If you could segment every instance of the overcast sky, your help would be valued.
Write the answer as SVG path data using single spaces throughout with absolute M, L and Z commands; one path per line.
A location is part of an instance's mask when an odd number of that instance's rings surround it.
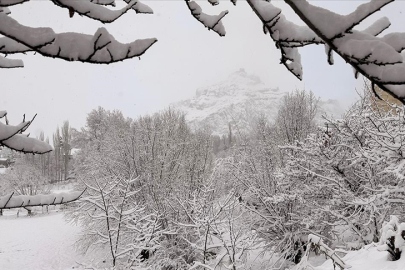
M 284 91 L 289 91 L 297 88 L 311 90 L 324 99 L 338 99 L 347 103 L 352 102 L 357 96 L 355 88 L 360 86 L 362 82 L 354 80 L 352 69 L 339 58 L 335 57 L 336 64 L 332 67 L 327 64 L 323 46 L 311 46 L 301 50 L 304 69 L 304 79 L 301 83 L 279 63 L 280 54 L 269 36 L 264 35 L 259 21 L 245 1 L 239 1 L 236 7 L 223 0 L 219 6 L 211 7 L 205 1 L 200 3 L 208 14 L 218 13 L 226 8 L 230 12 L 223 21 L 227 31 L 227 37 L 221 37 L 205 28 L 191 16 L 184 2 L 179 0 L 167 1 L 143 1 L 154 9 L 155 15 L 141 15 L 131 11 L 112 24 L 104 25 L 76 14 L 73 18 L 69 18 L 68 10 L 57 7 L 50 1 L 31 1 L 12 8 L 12 14 L 20 23 L 34 27 L 50 26 L 57 32 L 78 32 L 93 34 L 102 25 L 121 42 L 129 42 L 139 38 L 157 37 L 159 41 L 142 56 L 141 60 L 132 59 L 110 65 L 93 65 L 46 58 L 31 53 L 20 57 L 24 60 L 25 69 L 0 69 L 1 87 L 0 109 L 8 111 L 13 124 L 22 119 L 24 113 L 29 117 L 39 114 L 29 131 L 33 134 L 38 134 L 42 129 L 49 138 L 57 125 L 61 126 L 64 120 L 69 120 L 72 126 L 78 128 L 84 125 L 87 113 L 98 106 L 108 109 L 120 109 L 128 118 L 162 109 L 173 102 L 191 97 L 197 88 L 208 85 L 224 78 L 229 74 L 241 68 L 258 76 L 271 87 L 278 87 Z M 364 27 L 371 22 L 383 16 L 388 16 L 393 24 L 387 33 L 391 31 L 404 31 L 405 19 L 405 1 L 397 1 L 366 21 Z M 314 1 L 318 5 L 327 7 L 341 14 L 347 14 L 362 2 L 348 1 Z M 281 1 L 272 1 L 283 9 L 284 14 L 298 23 L 298 17 Z

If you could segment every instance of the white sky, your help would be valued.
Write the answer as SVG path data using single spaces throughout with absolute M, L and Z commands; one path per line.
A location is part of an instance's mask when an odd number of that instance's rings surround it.
M 223 21 L 227 31 L 227 36 L 222 38 L 213 32 L 208 30 L 192 17 L 184 2 L 179 0 L 167 1 L 143 1 L 154 9 L 155 15 L 142 15 L 129 12 L 112 24 L 105 25 L 77 15 L 69 19 L 68 10 L 57 7 L 50 1 L 43 0 L 30 2 L 11 8 L 12 14 L 20 23 L 34 27 L 50 26 L 57 32 L 67 32 L 71 31 L 94 34 L 97 28 L 103 26 L 121 42 L 129 42 L 139 38 L 157 37 L 159 41 L 148 50 L 141 60 L 133 59 L 110 65 L 92 65 L 48 58 L 30 53 L 23 56 L 16 55 L 24 60 L 25 69 L 0 69 L 1 87 L 0 110 L 8 110 L 8 115 L 13 124 L 21 120 L 24 113 L 29 117 L 39 113 L 29 130 L 33 134 L 38 134 L 43 129 L 50 138 L 57 125 L 61 126 L 64 120 L 69 120 L 72 126 L 78 128 L 84 125 L 87 113 L 98 106 L 108 109 L 120 109 L 128 118 L 160 110 L 175 101 L 191 97 L 197 88 L 218 81 L 240 68 L 259 76 L 271 87 L 278 87 L 286 92 L 297 88 L 311 90 L 324 99 L 337 99 L 348 103 L 353 101 L 356 97 L 355 87 L 359 87 L 362 82 L 354 80 L 352 69 L 339 58 L 335 56 L 335 66 L 328 66 L 323 46 L 311 46 L 301 50 L 302 60 L 304 68 L 304 79 L 301 83 L 279 63 L 280 54 L 269 36 L 264 35 L 260 22 L 245 1 L 240 0 L 235 8 L 229 1 L 222 1 L 218 7 L 211 7 L 205 2 L 199 2 L 207 13 L 215 14 L 226 8 L 230 12 Z M 365 22 L 364 27 L 371 22 L 383 16 L 388 16 L 393 24 L 388 31 L 404 31 L 405 19 L 405 1 L 398 1 L 386 7 L 379 13 Z M 349 13 L 362 2 L 346 0 L 347 1 L 319 1 L 313 2 L 342 14 Z M 289 18 L 300 22 L 289 8 L 281 0 L 272 2 L 283 8 L 284 14 Z

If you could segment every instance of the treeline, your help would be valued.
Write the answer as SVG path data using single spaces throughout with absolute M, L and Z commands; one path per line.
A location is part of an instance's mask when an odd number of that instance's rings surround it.
M 61 128 L 57 127 L 55 132 L 52 137 L 52 141 L 41 132 L 38 139 L 54 146 L 54 151 L 42 155 L 22 154 L 13 151 L 9 151 L 4 155 L 12 161 L 19 160 L 19 164 L 24 163 L 30 166 L 34 166 L 40 173 L 42 177 L 46 177 L 50 183 L 54 183 L 68 180 L 70 177 L 74 177 L 74 169 L 72 156 L 71 152 L 73 148 L 72 141 L 72 134 L 75 134 L 75 130 L 71 128 L 68 121 L 65 121 Z
M 326 244 L 357 248 L 373 242 L 382 241 L 381 228 L 392 212 L 403 219 L 404 185 L 403 149 L 405 138 L 401 129 L 405 113 L 403 107 L 387 103 L 391 110 L 380 110 L 369 92 L 338 121 L 325 117 L 321 125 L 315 121 L 319 102 L 312 93 L 297 91 L 284 97 L 275 122 L 258 116 L 249 132 L 235 134 L 230 124 L 228 134 L 221 137 L 211 135 L 210 129 L 203 128 L 191 130 L 181 112 L 167 110 L 135 119 L 125 118 L 120 111 L 109 111 L 99 108 L 88 114 L 86 127 L 75 135 L 75 142 L 81 149 L 77 156 L 76 170 L 81 181 L 78 188 L 87 190 L 85 196 L 69 216 L 83 226 L 84 234 L 79 246 L 85 251 L 96 246 L 104 249 L 110 256 L 107 262 L 119 269 L 136 269 L 143 266 L 152 269 L 217 269 L 223 267 L 236 270 L 249 268 L 249 256 L 256 252 L 264 253 L 266 267 L 281 269 L 300 262 L 306 251 L 308 234 L 321 236 Z

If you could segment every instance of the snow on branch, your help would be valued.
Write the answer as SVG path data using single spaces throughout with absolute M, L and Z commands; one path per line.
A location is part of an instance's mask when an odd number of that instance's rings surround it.
M 401 52 L 405 47 L 405 37 L 404 33 L 392 33 L 380 38 L 376 36 L 389 27 L 391 22 L 386 18 L 380 19 L 364 31 L 359 31 L 352 29 L 365 19 L 379 10 L 386 5 L 392 2 L 392 0 L 373 0 L 367 3 L 360 5 L 353 13 L 346 15 L 339 15 L 329 10 L 312 5 L 307 0 L 284 0 L 313 32 L 328 45 L 328 47 L 339 55 L 356 70 L 356 74 L 360 73 L 383 90 L 398 98 L 404 102 L 405 98 L 405 80 L 403 74 L 405 74 L 404 54 Z
M 1 39 L 0 37 L 0 53 L 8 54 L 21 53 L 22 53 L 30 51 L 32 50 L 26 46 L 21 44 L 14 40 L 6 37 L 2 37 Z
M 52 151 L 53 149 L 50 145 L 43 141 L 34 138 L 30 138 L 26 135 L 21 133 L 25 131 L 31 124 L 35 117 L 29 121 L 25 121 L 25 115 L 23 120 L 20 124 L 16 126 L 8 125 L 7 117 L 6 120 L 6 124 L 0 122 L 0 146 L 5 146 L 13 150 L 25 153 L 42 154 Z M 5 111 L 0 111 L 0 118 L 5 117 L 8 113 Z
M 4 141 L 9 139 L 14 136 L 18 133 L 22 131 L 26 126 L 30 124 L 30 123 L 28 120 L 27 122 L 23 121 L 18 125 L 17 126 L 7 125 L 1 122 L 0 123 L 0 143 L 2 143 Z
M 285 65 L 287 69 L 299 79 L 301 80 L 303 75 L 301 60 L 301 57 L 297 47 L 301 47 L 312 44 L 322 44 L 323 42 L 311 29 L 306 26 L 299 26 L 287 20 L 284 15 L 281 14 L 281 10 L 273 5 L 269 2 L 264 0 L 248 0 L 247 2 L 263 24 L 265 33 L 269 33 L 272 39 L 276 42 L 276 46 L 281 52 L 281 63 Z
M 43 206 L 50 205 L 66 204 L 77 200 L 81 197 L 85 190 L 84 191 L 80 191 L 65 193 L 65 192 L 57 194 L 42 195 L 18 195 L 14 196 L 14 193 L 4 196 L 0 197 L 0 209 L 7 209 L 25 207 Z
M 383 17 L 376 21 L 371 25 L 361 32 L 371 35 L 376 36 L 378 35 L 391 26 L 391 24 L 388 18 L 387 17 Z
M 134 9 L 137 14 L 153 14 L 153 10 L 147 5 L 143 3 L 139 2 L 141 1 L 135 1 L 137 2 L 133 7 L 132 5 L 132 9 Z M 127 3 L 129 3 L 131 1 L 129 0 L 123 0 Z
M 123 8 L 119 10 L 111 10 L 97 3 L 93 3 L 92 1 L 82 1 L 60 0 L 51 0 L 55 5 L 72 10 L 80 15 L 82 15 L 101 22 L 106 23 L 110 23 L 115 21 L 129 10 L 135 5 L 137 4 L 137 0 L 132 0 Z
M 127 44 L 120 43 L 104 28 L 99 28 L 93 36 L 84 34 L 74 33 L 63 33 L 57 34 L 50 28 L 34 28 L 25 26 L 20 24 L 15 20 L 7 16 L 0 13 L 0 34 L 10 38 L 28 47 L 32 50 L 37 52 L 44 56 L 63 59 L 69 61 L 78 61 L 90 63 L 99 63 L 107 64 L 141 56 L 148 49 L 158 40 L 154 38 L 138 40 Z
M 116 4 L 115 5 L 115 0 L 90 0 L 90 2 L 100 5 L 109 6 L 115 6 Z
M 1 144 L 13 150 L 25 153 L 42 154 L 52 151 L 53 149 L 50 145 L 45 142 L 39 140 L 34 138 L 31 138 L 24 134 L 16 134 L 10 138 L 1 142 Z
M 186 0 L 185 1 L 193 17 L 203 24 L 204 26 L 210 30 L 212 30 L 221 36 L 225 36 L 226 34 L 225 28 L 222 22 L 222 20 L 228 13 L 228 11 L 223 11 L 218 15 L 209 15 L 202 12 L 202 8 L 194 1 Z M 215 0 L 214 2 L 211 4 L 215 4 Z
M 17 68 L 24 67 L 23 61 L 19 59 L 12 59 L 6 58 L 0 55 L 0 68 Z
M 346 264 L 335 252 L 334 250 L 330 249 L 327 245 L 323 243 L 322 239 L 318 236 L 309 233 L 308 238 L 308 242 L 313 245 L 317 246 L 323 253 L 333 261 L 334 266 L 338 265 L 342 270 L 351 268 L 351 266 Z

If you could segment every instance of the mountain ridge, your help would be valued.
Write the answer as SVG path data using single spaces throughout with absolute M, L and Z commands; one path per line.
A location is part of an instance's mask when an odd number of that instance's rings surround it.
M 241 130 L 247 130 L 258 116 L 262 115 L 271 121 L 274 121 L 281 103 L 282 99 L 288 92 L 282 91 L 277 87 L 273 87 L 267 86 L 257 75 L 249 74 L 242 68 L 237 71 L 230 74 L 226 79 L 213 84 L 207 87 L 202 87 L 197 89 L 195 94 L 192 98 L 173 103 L 171 107 L 185 112 L 187 121 L 193 126 L 198 127 L 202 125 L 207 126 L 212 129 L 213 133 L 217 135 L 227 134 L 229 130 L 229 122 Z M 332 99 L 324 101 L 320 99 L 320 114 L 332 114 L 336 116 L 343 113 L 339 101 Z

